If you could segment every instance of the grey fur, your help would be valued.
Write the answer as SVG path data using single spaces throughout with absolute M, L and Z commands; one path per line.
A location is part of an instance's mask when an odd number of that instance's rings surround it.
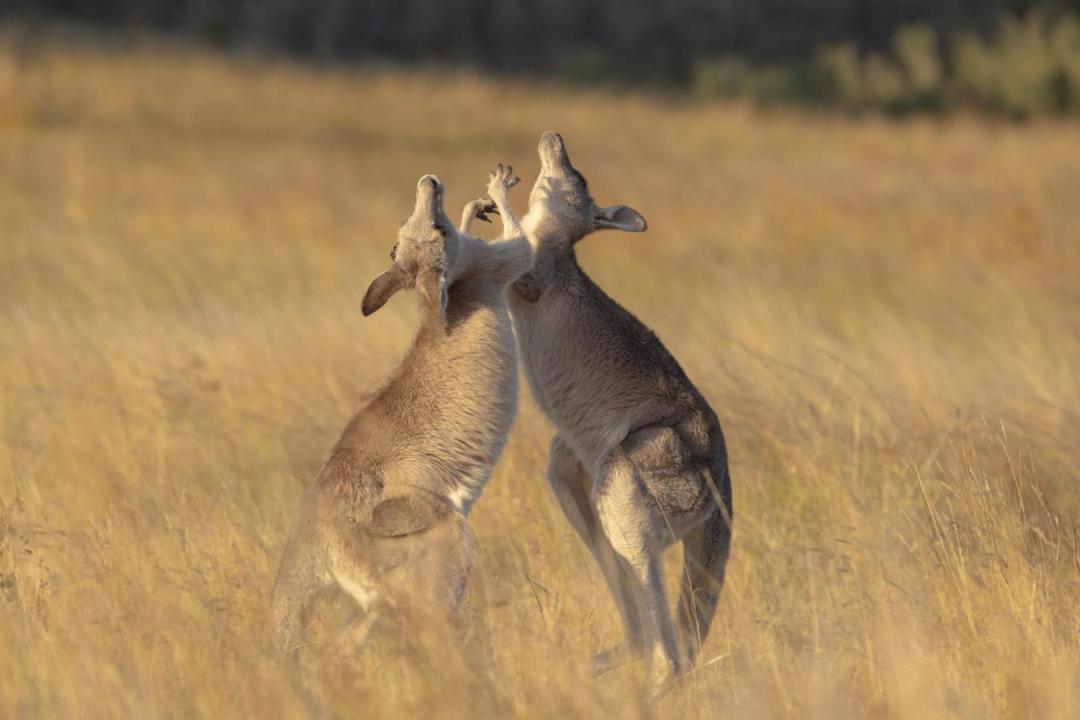
M 373 614 L 378 607 L 391 607 L 409 617 L 436 620 L 451 619 L 461 602 L 474 552 L 465 517 L 483 489 L 502 450 L 516 412 L 517 370 L 512 326 L 506 303 L 506 287 L 531 267 L 532 253 L 516 222 L 504 223 L 504 240 L 490 244 L 455 229 L 443 211 L 443 187 L 435 176 L 424 176 L 418 184 L 415 209 L 400 231 L 389 269 L 374 280 L 364 299 L 364 315 L 377 311 L 396 291 L 416 286 L 421 296 L 421 326 L 404 360 L 352 418 L 323 468 L 304 496 L 299 519 L 286 545 L 273 594 L 272 610 L 277 642 L 282 649 L 295 649 L 303 634 L 309 602 L 320 591 L 336 587 L 350 594 L 362 609 Z M 509 218 L 508 189 L 518 181 L 501 164 L 489 179 L 490 200 L 470 202 L 466 221 L 493 206 Z
M 651 661 L 656 682 L 663 683 L 691 663 L 708 631 L 722 583 L 731 537 L 732 501 L 725 445 L 716 415 L 657 337 L 597 286 L 578 265 L 573 245 L 594 231 L 608 228 L 639 232 L 647 228 L 643 216 L 627 206 L 597 207 L 584 179 L 572 165 L 561 136 L 549 131 L 539 139 L 541 171 L 530 196 L 528 212 L 522 223 L 535 252 L 534 269 L 512 287 L 510 306 L 527 380 L 536 401 L 558 430 L 551 446 L 548 479 L 564 511 L 598 561 L 622 616 L 627 644 L 596 657 L 599 672 L 624 658 L 644 655 Z M 683 540 L 686 562 L 677 634 L 663 586 L 662 550 Z

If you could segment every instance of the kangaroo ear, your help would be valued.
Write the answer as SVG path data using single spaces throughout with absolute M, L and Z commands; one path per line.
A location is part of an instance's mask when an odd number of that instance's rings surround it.
M 596 208 L 593 219 L 595 229 L 615 229 L 630 232 L 642 232 L 647 228 L 647 224 L 643 216 L 635 210 L 627 206 L 619 205 L 603 208 Z
M 391 268 L 377 276 L 371 283 L 365 295 L 362 305 L 362 312 L 365 317 L 370 315 L 382 307 L 392 295 L 406 286 L 407 282 L 406 273 L 394 264 Z
M 416 286 L 421 295 L 425 300 L 438 314 L 441 322 L 445 327 L 446 321 L 446 312 L 448 301 L 448 295 L 445 277 L 445 273 L 432 270 L 428 270 L 421 273 L 417 280 Z

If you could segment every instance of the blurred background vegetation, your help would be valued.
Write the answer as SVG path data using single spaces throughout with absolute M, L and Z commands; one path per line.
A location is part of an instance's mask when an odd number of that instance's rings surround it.
M 793 6 L 773 0 L 722 5 L 476 4 L 315 2 L 3 2 L 0 21 L 0 670 L 0 718 L 477 718 L 775 719 L 1080 718 L 1080 202 L 1080 124 L 1045 114 L 1073 112 L 1076 27 L 1066 7 L 906 2 Z M 721 417 L 731 453 L 737 518 L 729 574 L 700 668 L 661 703 L 650 703 L 643 668 L 634 664 L 593 680 L 587 659 L 619 637 L 619 618 L 598 569 L 543 481 L 552 429 L 524 389 L 508 445 L 470 521 L 479 545 L 463 647 L 433 633 L 381 632 L 361 654 L 334 638 L 351 611 L 347 600 L 327 598 L 304 678 L 270 647 L 267 606 L 282 548 L 305 491 L 363 396 L 393 369 L 416 329 L 416 297 L 402 294 L 369 319 L 359 312 L 365 286 L 382 269 L 420 174 L 439 172 L 454 208 L 481 194 L 493 162 L 513 162 L 528 185 L 535 176 L 537 135 L 558 128 L 601 203 L 629 203 L 650 220 L 645 235 L 600 234 L 580 244 L 578 259 L 597 283 L 658 333 Z M 682 564 L 674 548 L 665 567 L 673 589 Z
M 294 56 L 322 61 L 375 61 L 453 64 L 502 73 L 541 75 L 573 82 L 645 85 L 688 92 L 700 97 L 747 97 L 760 102 L 794 101 L 858 112 L 881 111 L 894 114 L 970 107 L 1019 119 L 1037 115 L 1080 115 L 1080 1 L 1040 2 L 1009 0 L 568 0 L 458 0 L 9 0 L 0 11 L 0 19 L 18 20 L 28 36 L 58 25 L 107 28 L 118 38 L 151 30 L 238 52 Z

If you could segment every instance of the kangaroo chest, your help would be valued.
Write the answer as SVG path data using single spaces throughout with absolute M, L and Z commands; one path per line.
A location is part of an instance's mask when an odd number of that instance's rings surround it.
M 547 307 L 535 306 L 514 314 L 520 352 L 527 381 L 535 401 L 586 466 L 601 460 L 610 449 L 624 439 L 631 425 L 636 404 L 627 394 L 623 374 L 607 353 L 604 340 L 574 322 L 574 315 L 557 304 Z
M 518 389 L 515 347 L 510 319 L 506 309 L 501 309 L 469 329 L 469 336 L 450 348 L 443 366 L 449 391 L 441 404 L 440 414 L 448 419 L 440 461 L 445 464 L 447 471 L 442 479 L 442 493 L 462 514 L 467 514 L 482 492 L 490 478 L 493 467 L 504 447 L 516 413 L 516 401 Z

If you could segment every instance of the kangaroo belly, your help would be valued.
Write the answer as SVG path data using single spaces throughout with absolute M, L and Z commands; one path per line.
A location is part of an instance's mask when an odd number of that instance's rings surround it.
M 557 346 L 543 340 L 545 332 L 519 332 L 521 352 L 526 378 L 535 401 L 583 463 L 589 466 L 602 459 L 611 448 L 623 440 L 635 420 L 635 416 L 642 403 L 635 401 L 623 382 L 600 359 L 587 355 L 593 348 Z
M 495 385 L 500 400 L 488 404 L 485 411 L 472 418 L 470 427 L 465 427 L 452 454 L 455 460 L 445 480 L 445 498 L 460 512 L 467 515 L 473 505 L 479 498 L 491 476 L 493 468 L 505 446 L 516 412 L 517 382 L 516 372 L 502 377 Z
M 516 352 L 509 317 L 505 316 L 484 334 L 482 342 L 473 346 L 482 348 L 481 352 L 458 358 L 446 372 L 458 375 L 461 384 L 454 396 L 448 400 L 445 412 L 456 417 L 452 432 L 445 440 L 440 484 L 443 496 L 460 512 L 466 514 L 479 497 L 491 476 L 493 467 L 503 449 L 516 414 L 518 386 Z

